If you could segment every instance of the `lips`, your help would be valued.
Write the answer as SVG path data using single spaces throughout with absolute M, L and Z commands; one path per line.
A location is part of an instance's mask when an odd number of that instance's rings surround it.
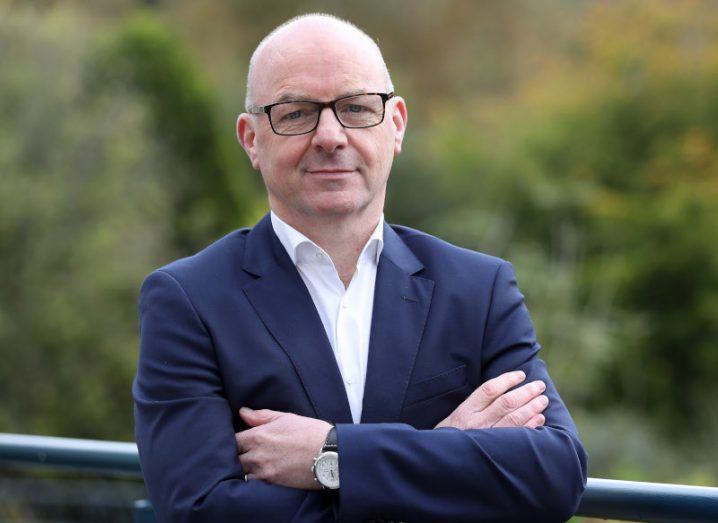
M 307 172 L 313 174 L 341 174 L 353 172 L 357 169 L 349 168 L 337 167 L 335 168 L 327 168 L 311 169 L 307 169 Z
M 357 169 L 345 168 L 322 168 L 320 169 L 310 169 L 306 170 L 306 174 L 313 176 L 327 178 L 340 178 L 347 177 L 357 172 Z

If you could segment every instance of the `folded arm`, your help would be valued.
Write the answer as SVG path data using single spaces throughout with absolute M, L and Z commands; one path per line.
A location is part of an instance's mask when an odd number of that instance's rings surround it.
M 524 403 L 503 403 L 509 414 L 481 425 L 474 415 L 477 410 L 486 410 L 493 402 L 476 408 L 485 399 L 477 392 L 439 424 L 440 430 L 417 430 L 405 424 L 338 425 L 341 482 L 339 510 L 340 520 L 389 519 L 419 521 L 454 520 L 459 521 L 510 520 L 555 521 L 567 518 L 575 508 L 585 484 L 586 457 L 573 424 L 540 359 L 532 325 L 508 263 L 497 272 L 482 353 L 482 374 L 486 381 L 519 368 L 525 373 L 527 387 L 545 386 L 545 391 L 533 390 Z M 224 393 L 211 337 L 180 285 L 171 275 L 160 271 L 150 276 L 144 284 L 140 304 L 142 344 L 138 373 L 133 389 L 136 406 L 137 441 L 148 489 L 160 521 L 213 521 L 236 517 L 244 521 L 283 519 L 331 520 L 332 505 L 325 492 L 305 490 L 316 488 L 309 467 L 326 434 L 327 424 L 290 414 L 258 411 L 241 415 L 246 424 L 253 428 L 235 435 L 232 412 Z M 286 482 L 279 467 L 263 469 L 272 454 L 276 463 L 287 463 L 281 452 L 249 454 L 265 445 L 269 426 L 279 421 L 288 424 L 274 434 L 289 436 L 304 450 L 291 453 L 297 477 Z M 542 394 L 549 400 L 545 411 L 539 403 Z M 265 480 L 244 481 L 246 474 Z M 299 421 L 297 433 L 289 428 Z M 516 396 L 516 391 L 498 397 Z M 237 444 L 244 457 L 238 458 Z M 515 428 L 489 428 L 503 425 Z
M 585 486 L 587 470 L 587 456 L 579 440 L 576 429 L 538 354 L 539 350 L 529 316 L 509 265 L 505 263 L 497 272 L 487 330 L 482 349 L 484 375 L 488 380 L 433 430 L 417 430 L 406 424 L 342 424 L 337 426 L 340 454 L 340 519 L 348 521 L 378 520 L 445 521 L 564 521 L 573 514 Z M 260 435 L 279 419 L 287 423 L 282 431 L 287 442 L 303 436 L 291 429 L 301 426 L 285 418 L 288 414 L 266 411 L 248 439 L 247 432 L 237 434 L 239 449 L 260 448 L 264 443 Z M 281 465 L 285 458 L 254 460 L 247 464 L 263 476 L 263 465 L 268 465 L 274 474 L 269 480 L 282 484 L 293 481 L 292 472 Z M 309 463 L 311 448 L 320 449 L 319 436 L 315 434 L 302 460 Z M 524 387 L 506 392 L 525 378 L 529 381 Z
M 331 425 L 327 422 L 293 414 L 266 409 L 254 410 L 244 407 L 238 412 L 249 428 L 236 434 L 237 447 L 240 462 L 248 476 L 278 485 L 313 490 L 320 488 L 311 471 L 311 464 L 322 447 Z M 542 413 L 548 403 L 548 398 L 542 394 L 546 385 L 540 381 L 534 381 L 511 390 L 525 380 L 525 374 L 521 370 L 504 374 L 481 385 L 445 419 L 438 424 L 436 428 L 481 429 L 495 427 L 518 427 L 535 428 L 543 425 L 545 419 Z
M 505 262 L 497 268 L 481 347 L 482 377 L 486 381 L 509 371 L 522 370 L 528 382 L 539 380 L 547 386 L 543 394 L 550 400 L 544 412 L 545 424 L 537 428 L 509 428 L 417 430 L 407 425 L 339 425 L 337 429 L 340 452 L 340 475 L 342 483 L 340 514 L 351 521 L 378 518 L 417 521 L 562 521 L 568 519 L 576 509 L 585 486 L 587 471 L 587 455 L 580 442 L 576 428 L 541 359 L 533 327 L 510 265 Z
M 238 461 L 232 410 L 225 396 L 210 335 L 178 282 L 169 273 L 158 271 L 148 277 L 142 288 L 140 303 L 141 348 L 137 376 L 133 385 L 135 405 L 136 436 L 144 478 L 159 522 L 269 521 L 293 519 L 320 521 L 332 519 L 331 505 L 323 492 L 312 492 L 244 479 L 245 472 Z

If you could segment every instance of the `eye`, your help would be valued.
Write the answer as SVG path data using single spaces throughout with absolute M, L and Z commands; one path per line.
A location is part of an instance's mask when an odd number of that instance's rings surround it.
M 358 104 L 348 104 L 340 109 L 342 112 L 352 114 L 359 114 L 367 112 L 368 108 L 364 105 Z
M 296 110 L 286 114 L 281 118 L 284 120 L 295 120 L 301 118 L 302 118 L 303 114 L 301 110 Z

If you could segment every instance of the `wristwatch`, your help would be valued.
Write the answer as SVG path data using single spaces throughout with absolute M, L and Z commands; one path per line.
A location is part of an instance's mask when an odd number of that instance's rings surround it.
M 326 489 L 335 490 L 339 488 L 338 444 L 336 430 L 335 426 L 332 426 L 327 435 L 324 445 L 319 454 L 315 459 L 312 468 L 316 481 Z

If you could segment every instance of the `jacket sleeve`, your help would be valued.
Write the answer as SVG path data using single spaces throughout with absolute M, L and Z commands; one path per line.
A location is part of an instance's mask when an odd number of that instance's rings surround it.
M 482 349 L 483 381 L 510 370 L 525 370 L 528 381 L 539 379 L 546 381 L 549 406 L 545 411 L 546 425 L 538 429 L 506 428 L 461 431 L 457 429 L 419 430 L 404 424 L 339 425 L 337 429 L 339 446 L 341 483 L 339 505 L 340 520 L 347 521 L 379 520 L 420 522 L 443 521 L 491 522 L 508 521 L 556 522 L 568 520 L 576 510 L 586 483 L 587 457 L 570 416 L 538 355 L 539 349 L 529 315 L 509 263 L 504 263 L 498 268 L 494 282 Z
M 226 398 L 213 347 L 211 335 L 193 307 L 189 298 L 177 280 L 169 273 L 160 270 L 153 273 L 144 281 L 140 296 L 140 319 L 141 345 L 137 375 L 133 385 L 135 408 L 136 437 L 144 478 L 158 521 L 171 523 L 237 521 L 333 521 L 331 505 L 324 492 L 306 491 L 270 485 L 257 480 L 244 481 L 235 443 L 232 410 Z

